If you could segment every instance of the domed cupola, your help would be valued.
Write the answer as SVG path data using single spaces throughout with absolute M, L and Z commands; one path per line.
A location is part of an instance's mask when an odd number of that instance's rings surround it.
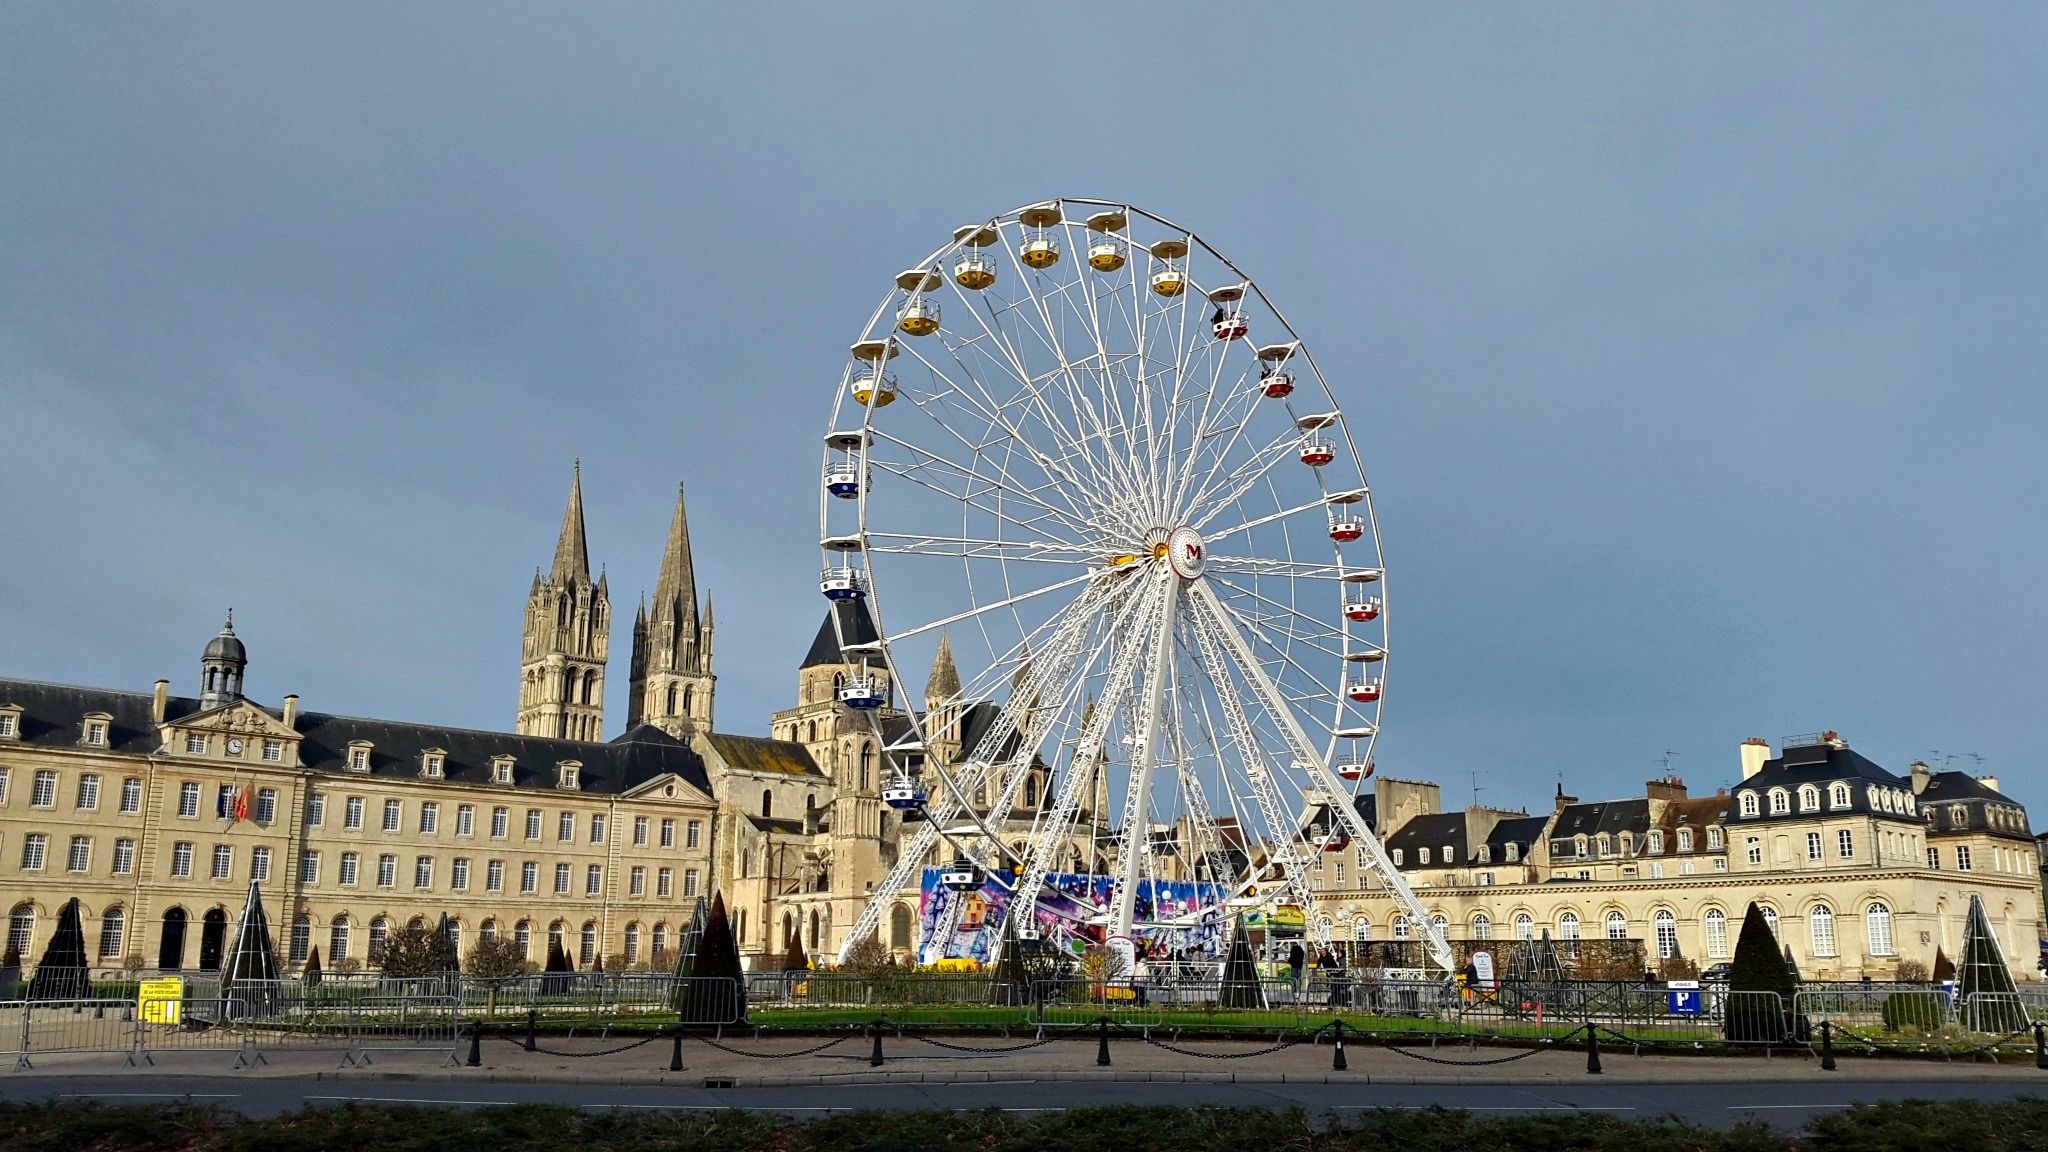
M 202 656 L 202 680 L 201 709 L 210 709 L 242 698 L 244 674 L 247 662 L 246 648 L 234 631 L 232 613 L 230 609 L 223 628 L 207 645 Z

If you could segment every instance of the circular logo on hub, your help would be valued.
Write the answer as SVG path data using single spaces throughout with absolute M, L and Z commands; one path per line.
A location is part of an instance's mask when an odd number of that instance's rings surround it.
M 1182 527 L 1171 531 L 1166 542 L 1166 552 L 1168 563 L 1175 574 L 1185 580 L 1193 580 L 1202 574 L 1205 565 L 1203 540 L 1192 528 Z

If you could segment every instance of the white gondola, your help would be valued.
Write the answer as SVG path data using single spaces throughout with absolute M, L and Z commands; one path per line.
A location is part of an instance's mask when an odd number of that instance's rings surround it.
M 1379 701 L 1382 695 L 1381 682 L 1375 678 L 1363 678 L 1348 683 L 1345 690 L 1347 697 L 1356 702 L 1367 703 Z
M 1332 520 L 1329 531 L 1332 539 L 1338 542 L 1348 542 L 1357 540 L 1364 534 L 1366 527 L 1364 520 L 1357 518 L 1338 518 Z
M 1015 933 L 1016 940 L 1026 942 L 1036 942 L 1042 939 L 1042 932 L 1034 926 L 1027 925 L 1018 928 Z
M 924 808 L 927 799 L 926 793 L 906 780 L 901 780 L 891 787 L 883 790 L 882 797 L 886 805 L 900 811 Z
M 820 585 L 821 591 L 829 600 L 859 600 L 865 597 L 864 582 L 859 571 L 851 566 L 825 567 L 821 576 Z
M 1001 236 L 995 228 L 985 225 L 970 225 L 955 230 L 955 240 L 962 245 L 953 265 L 953 278 L 961 287 L 975 291 L 985 290 L 996 283 L 998 275 L 997 264 L 989 257 L 987 249 L 998 242 Z
M 964 859 L 956 859 L 940 876 L 940 883 L 954 892 L 966 892 L 979 889 L 985 881 L 985 875 L 982 869 L 971 861 Z
M 1347 619 L 1358 622 L 1372 621 L 1381 613 L 1382 603 L 1378 597 L 1362 596 L 1360 597 L 1347 597 L 1344 604 L 1344 614 Z
M 1320 468 L 1332 462 L 1336 454 L 1334 444 L 1328 441 L 1315 439 L 1309 439 L 1302 442 L 1299 453 L 1302 462 L 1312 467 Z
M 1294 375 L 1286 370 L 1277 368 L 1263 372 L 1259 378 L 1259 387 L 1265 398 L 1282 399 L 1292 394 L 1295 387 Z
M 1380 570 L 1375 568 L 1352 570 L 1341 577 L 1345 583 L 1366 584 L 1377 582 L 1381 576 Z
M 858 676 L 846 681 L 839 690 L 840 703 L 851 708 L 864 710 L 880 708 L 886 698 L 880 682 L 872 677 Z

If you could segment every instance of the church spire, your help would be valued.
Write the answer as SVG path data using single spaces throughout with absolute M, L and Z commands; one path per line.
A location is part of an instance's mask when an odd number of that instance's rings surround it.
M 682 634 L 678 639 L 694 639 L 697 623 L 696 591 L 683 487 L 679 483 L 677 498 L 660 566 L 654 597 L 654 620 L 672 619 Z
M 551 581 L 558 585 L 588 584 L 590 580 L 588 569 L 588 554 L 584 521 L 583 502 L 580 481 L 580 460 L 577 460 L 572 476 L 572 486 L 550 575 Z
M 962 686 L 953 655 L 948 634 L 942 631 L 926 688 L 926 699 L 935 707 L 941 702 L 952 699 L 961 692 Z

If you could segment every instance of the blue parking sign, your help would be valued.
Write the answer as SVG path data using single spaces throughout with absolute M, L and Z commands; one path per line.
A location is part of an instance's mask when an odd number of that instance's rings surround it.
M 1696 1016 L 1702 1013 L 1700 987 L 1698 981 L 1682 981 L 1674 980 L 1667 983 L 1668 1006 L 1671 1014 L 1675 1015 Z

